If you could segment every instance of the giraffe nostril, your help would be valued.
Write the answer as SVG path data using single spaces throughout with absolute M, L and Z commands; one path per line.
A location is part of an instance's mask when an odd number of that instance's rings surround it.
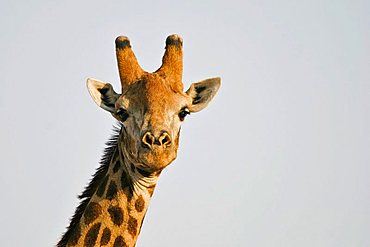
M 159 141 L 161 145 L 167 146 L 171 144 L 171 139 L 168 133 L 166 132 L 165 132 L 159 137 Z
M 151 147 L 155 142 L 155 138 L 153 134 L 149 132 L 146 132 L 143 137 L 142 140 L 142 144 L 143 142 L 144 146 L 151 148 Z

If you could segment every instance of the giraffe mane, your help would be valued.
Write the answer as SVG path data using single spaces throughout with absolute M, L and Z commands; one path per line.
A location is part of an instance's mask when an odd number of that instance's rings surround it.
M 68 226 L 66 231 L 56 246 L 59 247 L 65 247 L 71 235 L 73 230 L 80 220 L 91 198 L 97 189 L 101 181 L 107 173 L 110 165 L 110 161 L 115 152 L 116 151 L 122 125 L 121 123 L 118 123 L 118 126 L 113 126 L 113 133 L 111 137 L 107 142 L 102 157 L 100 161 L 100 165 L 97 169 L 90 182 L 85 188 L 84 190 L 78 197 L 81 201 L 70 221 L 70 225 Z

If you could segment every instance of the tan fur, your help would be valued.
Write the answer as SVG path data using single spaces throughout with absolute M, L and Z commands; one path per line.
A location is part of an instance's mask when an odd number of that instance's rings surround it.
M 163 77 L 165 77 L 168 84 L 176 91 L 183 92 L 182 76 L 183 62 L 182 41 L 181 37 L 176 35 L 172 35 L 167 38 L 166 43 L 166 51 L 163 57 L 162 61 L 162 65 L 160 69 L 156 73 Z
M 116 49 L 118 65 L 122 88 L 121 94 L 116 93 L 110 84 L 92 79 L 88 79 L 88 89 L 93 99 L 98 105 L 112 114 L 123 125 L 115 149 L 110 158 L 107 172 L 99 177 L 100 181 L 93 181 L 97 185 L 92 196 L 87 198 L 87 203 L 77 223 L 72 225 L 57 246 L 87 246 L 135 246 L 150 199 L 152 195 L 161 171 L 176 158 L 178 149 L 181 124 L 188 112 L 196 112 L 206 107 L 216 93 L 220 85 L 220 78 L 214 78 L 192 84 L 189 90 L 184 93 L 182 79 L 182 39 L 177 35 L 170 35 L 166 41 L 166 49 L 160 69 L 153 73 L 146 72 L 140 68 L 127 37 L 121 36 L 116 39 Z
M 89 224 L 85 224 L 85 214 L 80 222 L 81 232 L 77 245 L 72 245 L 68 244 L 67 246 L 85 246 L 86 233 L 96 224 L 100 224 L 100 229 L 97 238 L 95 246 L 100 246 L 100 242 L 104 229 L 107 228 L 111 231 L 111 236 L 107 246 L 112 246 L 117 237 L 122 236 L 127 246 L 134 246 L 140 231 L 142 222 L 147 210 L 151 196 L 151 188 L 156 184 L 159 175 L 153 175 L 150 179 L 144 178 L 139 174 L 131 175 L 136 177 L 136 183 L 134 183 L 135 189 L 132 196 L 128 195 L 127 189 L 121 187 L 120 176 L 123 171 L 118 171 L 114 175 L 112 169 L 110 169 L 108 174 L 110 182 L 114 181 L 117 186 L 117 193 L 115 197 L 111 199 L 105 198 L 107 193 L 102 197 L 97 196 L 96 194 L 91 198 L 90 203 L 97 203 L 101 208 L 101 214 L 91 222 Z M 109 211 L 111 207 L 118 207 L 122 209 L 123 215 L 123 221 L 119 226 L 113 223 Z M 109 182 L 106 187 L 106 191 L 109 186 Z M 140 203 L 140 207 L 136 204 Z M 116 159 L 116 156 L 112 161 Z
M 168 132 L 172 140 L 176 140 L 181 122 L 178 118 L 178 111 L 183 107 L 187 106 L 192 99 L 181 92 L 176 92 L 166 83 L 164 79 L 157 74 L 149 74 L 147 73 L 136 83 L 130 87 L 130 89 L 116 101 L 116 108 L 122 107 L 128 110 L 133 117 L 126 120 L 127 128 L 127 136 L 126 145 L 132 155 L 128 154 L 134 163 L 140 163 L 151 164 L 152 167 L 148 167 L 149 170 L 155 170 L 162 169 L 176 158 L 178 143 L 174 142 L 168 147 L 157 146 L 151 150 L 141 149 L 141 140 L 145 132 L 150 131 L 154 136 L 158 136 L 164 130 Z
M 121 81 L 122 89 L 126 89 L 129 85 L 133 83 L 142 75 L 143 71 L 138 63 L 136 58 L 132 50 L 131 51 L 131 46 L 129 41 L 127 37 L 123 36 L 120 36 L 116 38 L 116 54 L 119 71 Z M 120 44 L 126 45 L 122 48 Z

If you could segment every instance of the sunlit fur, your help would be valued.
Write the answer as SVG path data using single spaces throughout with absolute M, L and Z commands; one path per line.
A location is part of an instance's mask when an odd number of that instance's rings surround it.
M 165 83 L 163 78 L 155 74 L 145 74 L 140 80 L 129 88 L 127 92 L 116 101 L 116 109 L 125 108 L 128 112 L 129 116 L 123 125 L 126 135 L 126 143 L 123 144 L 128 158 L 137 163 L 141 163 L 144 169 L 151 171 L 162 169 L 170 163 L 176 158 L 177 152 L 180 127 L 182 122 L 179 117 L 179 112 L 185 107 L 191 104 L 191 98 L 182 92 L 174 91 L 169 85 Z M 159 136 L 161 132 L 167 132 L 172 140 L 170 146 L 153 145 L 153 149 L 149 149 L 142 145 L 142 136 L 149 131 L 155 136 Z
M 131 49 L 131 45 L 127 37 L 121 36 L 116 39 L 116 50 L 121 83 L 121 93 L 116 93 L 111 84 L 89 78 L 87 82 L 88 89 L 94 101 L 103 109 L 111 113 L 120 123 L 115 135 L 109 143 L 101 165 L 90 183 L 80 197 L 82 201 L 75 213 L 67 230 L 57 245 L 58 247 L 71 246 L 124 246 L 131 247 L 135 246 L 149 203 L 162 170 L 176 158 L 179 142 L 180 129 L 185 116 L 179 112 L 197 112 L 205 108 L 212 99 L 220 86 L 220 78 L 213 78 L 193 83 L 187 91 L 183 93 L 182 72 L 182 39 L 177 35 L 170 35 L 166 41 L 166 49 L 162 62 L 162 66 L 154 73 L 145 72 L 139 65 Z

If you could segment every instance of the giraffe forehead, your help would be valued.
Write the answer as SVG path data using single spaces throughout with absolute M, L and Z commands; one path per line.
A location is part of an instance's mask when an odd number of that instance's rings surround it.
M 171 109 L 176 109 L 180 106 L 186 105 L 189 100 L 187 96 L 181 91 L 177 88 L 171 87 L 169 83 L 162 77 L 154 74 L 149 74 L 139 80 L 139 81 L 132 85 L 128 89 L 126 93 L 123 97 L 127 101 L 126 106 L 132 108 L 143 108 L 144 112 L 163 113 Z

